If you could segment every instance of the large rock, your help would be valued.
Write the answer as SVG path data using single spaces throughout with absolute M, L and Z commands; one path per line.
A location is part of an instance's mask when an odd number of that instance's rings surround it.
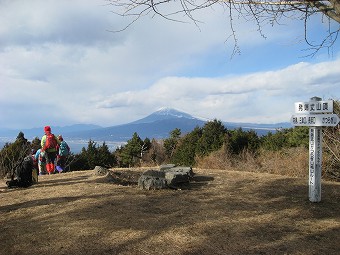
M 163 168 L 165 167 L 160 167 L 160 171 L 163 172 L 168 173 L 170 172 L 179 174 L 183 175 L 187 175 L 190 179 L 194 176 L 194 173 L 191 167 L 173 166 L 175 167 Z
M 193 171 L 191 167 L 172 167 L 174 168 L 168 168 L 161 171 L 165 173 L 165 177 L 169 186 L 176 186 L 180 184 L 187 183 L 189 183 L 191 179 L 192 179 L 194 175 Z
M 94 169 L 94 175 L 100 176 L 104 176 L 107 175 L 108 171 L 108 169 L 104 167 L 98 166 L 97 165 Z
M 175 188 L 182 184 L 189 183 L 191 179 L 192 179 L 194 175 L 193 171 L 191 167 L 175 167 L 175 165 L 169 165 L 165 165 L 161 166 L 159 171 L 155 170 L 148 170 L 142 174 L 138 181 L 138 186 L 142 189 L 148 189 L 146 190 L 154 189 Z
M 165 174 L 166 173 L 155 170 L 148 170 L 142 174 L 138 181 L 138 187 L 142 189 L 151 190 L 155 190 L 167 188 L 167 182 L 165 178 Z

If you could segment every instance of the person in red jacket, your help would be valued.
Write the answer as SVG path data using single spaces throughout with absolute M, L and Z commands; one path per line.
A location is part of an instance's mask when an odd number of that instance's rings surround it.
M 55 135 L 51 133 L 51 127 L 49 126 L 45 126 L 44 129 L 45 135 L 42 137 L 41 142 L 41 151 L 44 152 L 46 160 L 46 170 L 49 174 L 53 174 L 55 170 L 55 167 L 54 163 L 56 159 L 57 155 L 57 146 L 60 145 L 60 141 L 58 139 Z

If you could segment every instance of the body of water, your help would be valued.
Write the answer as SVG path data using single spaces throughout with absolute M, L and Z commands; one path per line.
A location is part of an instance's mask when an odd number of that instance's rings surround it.
M 82 148 L 83 148 L 87 149 L 88 145 L 88 141 L 79 141 L 75 140 L 77 141 L 66 141 L 70 148 L 72 153 L 73 153 L 77 154 L 81 152 Z M 119 146 L 126 144 L 125 142 L 114 142 L 108 141 L 110 142 L 105 142 L 111 152 L 115 151 Z M 103 141 L 93 141 L 97 143 L 97 146 L 101 146 L 103 143 Z

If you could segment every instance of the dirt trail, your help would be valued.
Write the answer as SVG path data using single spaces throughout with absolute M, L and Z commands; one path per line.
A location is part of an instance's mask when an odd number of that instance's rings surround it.
M 8 189 L 1 182 L 0 191 L 0 255 L 46 254 L 50 255 L 61 254 L 137 254 L 167 254 L 171 255 L 220 254 L 340 254 L 340 183 L 322 182 L 322 201 L 318 203 L 309 203 L 307 180 L 267 174 L 231 171 L 194 169 L 196 176 L 190 186 L 179 190 L 167 190 L 149 191 L 141 190 L 134 186 L 123 186 L 108 182 L 106 178 L 93 175 L 93 171 L 74 172 L 40 177 L 38 184 L 26 189 Z

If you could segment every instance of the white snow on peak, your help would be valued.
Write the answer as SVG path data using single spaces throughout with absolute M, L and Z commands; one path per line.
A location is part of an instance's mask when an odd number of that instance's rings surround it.
M 155 112 L 155 114 L 169 116 L 179 117 L 179 118 L 183 117 L 190 118 L 194 118 L 189 114 L 185 113 L 172 108 L 167 107 L 163 107 L 161 108 Z
M 187 113 L 177 110 L 173 108 L 167 107 L 161 107 L 155 112 L 153 113 L 157 115 L 168 116 L 172 116 L 176 117 L 181 118 L 198 119 L 204 121 L 210 121 L 210 119 L 202 117 L 194 116 L 191 115 Z

